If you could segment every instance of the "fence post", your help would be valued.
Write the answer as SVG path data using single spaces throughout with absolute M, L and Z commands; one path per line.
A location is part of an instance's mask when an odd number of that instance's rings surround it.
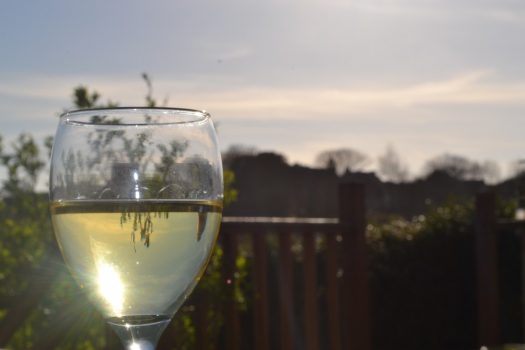
M 355 183 L 341 183 L 339 187 L 339 220 L 343 228 L 343 265 L 344 269 L 343 282 L 343 314 L 346 330 L 342 333 L 348 335 L 345 341 L 347 349 L 356 350 L 371 350 L 368 277 L 368 267 L 365 236 L 366 222 L 365 195 L 364 185 Z
M 496 233 L 495 194 L 491 192 L 485 192 L 476 195 L 476 249 L 478 313 L 478 341 L 480 346 L 489 346 L 500 345 L 501 341 L 500 336 L 499 293 L 498 283 L 499 279 L 498 274 L 498 242 Z

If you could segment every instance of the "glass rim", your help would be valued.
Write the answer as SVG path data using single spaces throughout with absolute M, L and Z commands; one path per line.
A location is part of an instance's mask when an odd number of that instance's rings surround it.
M 138 126 L 169 125 L 191 124 L 204 122 L 211 118 L 210 114 L 204 110 L 174 107 L 163 107 L 128 106 L 124 107 L 106 107 L 79 109 L 66 111 L 59 116 L 59 122 L 74 125 L 84 126 L 111 127 Z M 160 116 L 164 117 L 164 120 L 140 121 L 124 120 L 113 123 L 107 123 L 94 121 L 91 119 L 95 116 L 116 116 L 130 119 L 139 116 L 147 116 L 148 110 L 157 117 L 161 111 Z M 104 115 L 93 114 L 93 112 L 108 112 Z

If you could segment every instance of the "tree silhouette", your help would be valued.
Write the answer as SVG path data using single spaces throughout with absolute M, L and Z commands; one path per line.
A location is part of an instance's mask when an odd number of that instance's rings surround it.
M 385 153 L 378 157 L 378 171 L 380 176 L 384 179 L 389 181 L 398 183 L 407 181 L 409 177 L 409 173 L 407 165 L 401 161 L 400 157 L 393 147 L 394 146 L 388 146 Z
M 235 159 L 239 157 L 246 156 L 255 156 L 258 152 L 257 148 L 253 146 L 243 145 L 239 144 L 235 144 L 230 146 L 227 150 L 222 153 L 222 158 L 223 164 L 225 168 L 229 168 Z
M 512 176 L 516 177 L 525 176 L 525 159 L 521 159 L 516 161 L 511 164 L 511 172 Z
M 492 182 L 496 181 L 499 177 L 499 168 L 496 163 L 489 161 L 482 163 L 474 161 L 462 156 L 451 154 L 444 154 L 433 158 L 426 162 L 424 166 L 424 172 L 427 176 L 437 171 L 443 172 L 454 178 L 461 180 L 486 180 Z
M 316 165 L 325 168 L 330 168 L 335 165 L 336 173 L 340 175 L 347 171 L 354 172 L 363 170 L 371 161 L 369 157 L 363 153 L 357 150 L 349 148 L 341 148 L 339 149 L 327 150 L 318 154 L 315 161 Z

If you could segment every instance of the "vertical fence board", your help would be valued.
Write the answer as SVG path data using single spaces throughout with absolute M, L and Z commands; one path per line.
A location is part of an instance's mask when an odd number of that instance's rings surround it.
M 207 316 L 208 308 L 208 304 L 206 296 L 203 290 L 196 289 L 195 293 L 196 301 L 195 319 L 196 329 L 196 350 L 208 350 L 208 337 L 207 333 L 208 325 L 208 320 Z
M 317 298 L 317 280 L 315 242 L 315 234 L 311 232 L 307 232 L 303 235 L 304 257 L 304 299 L 305 349 L 308 350 L 315 350 L 319 349 L 319 328 L 318 324 L 319 320 Z
M 267 249 L 265 239 L 265 235 L 261 234 L 255 234 L 253 238 L 254 264 L 254 284 L 255 288 L 254 293 L 254 343 L 255 341 L 254 348 L 257 350 L 269 350 L 269 329 L 268 320 L 269 316 L 268 303 L 268 292 L 267 259 Z
M 280 328 L 279 326 L 280 336 L 280 346 L 282 350 L 294 349 L 294 335 L 293 330 L 294 325 L 293 294 L 293 264 L 291 250 L 291 234 L 288 232 L 281 232 L 279 236 L 279 304 Z
M 231 232 L 225 232 L 221 234 L 221 238 L 223 251 L 223 281 L 226 285 L 226 301 L 224 305 L 224 314 L 225 328 L 224 326 L 225 335 L 226 349 L 233 350 L 240 350 L 240 329 L 239 316 L 235 299 L 235 280 L 237 249 L 237 237 L 235 233 Z
M 327 292 L 326 301 L 329 327 L 328 328 L 328 333 L 330 348 L 332 350 L 341 350 L 341 338 L 340 311 L 337 274 L 338 265 L 337 267 L 337 243 L 335 234 L 326 234 L 326 270 Z

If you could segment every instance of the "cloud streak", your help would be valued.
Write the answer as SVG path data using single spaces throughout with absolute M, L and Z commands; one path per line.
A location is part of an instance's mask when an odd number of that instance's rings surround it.
M 322 116 L 327 119 L 336 119 L 351 117 L 355 115 L 375 115 L 384 119 L 393 109 L 400 110 L 429 106 L 459 104 L 484 106 L 483 105 L 506 104 L 525 105 L 525 82 L 505 83 L 491 83 L 483 80 L 490 75 L 486 72 L 481 71 L 463 74 L 453 78 L 406 85 L 388 86 L 379 86 L 371 88 L 261 88 L 251 87 L 228 91 L 198 94 L 189 93 L 179 96 L 182 100 L 191 104 L 204 104 L 207 109 L 228 117 L 292 118 L 299 119 Z
M 525 105 L 525 82 L 495 82 L 490 80 L 492 74 L 487 71 L 475 71 L 461 74 L 451 78 L 409 84 L 360 88 L 315 87 L 311 88 L 297 87 L 264 87 L 248 86 L 215 90 L 212 86 L 201 85 L 197 82 L 175 82 L 167 80 L 154 80 L 155 91 L 159 96 L 168 95 L 177 97 L 175 102 L 186 106 L 206 109 L 225 118 L 277 118 L 299 119 L 322 116 L 327 119 L 332 118 L 336 120 L 357 115 L 369 114 L 380 115 L 382 111 L 409 109 L 429 105 L 441 105 L 460 104 L 475 105 L 504 104 Z M 123 104 L 142 105 L 146 90 L 139 79 L 134 80 L 113 78 L 94 78 L 86 79 L 82 77 L 72 78 L 41 77 L 28 81 L 0 83 L 0 95 L 29 99 L 36 98 L 58 101 L 65 101 L 79 81 L 90 80 L 89 86 L 101 93 L 103 99 L 121 100 Z

